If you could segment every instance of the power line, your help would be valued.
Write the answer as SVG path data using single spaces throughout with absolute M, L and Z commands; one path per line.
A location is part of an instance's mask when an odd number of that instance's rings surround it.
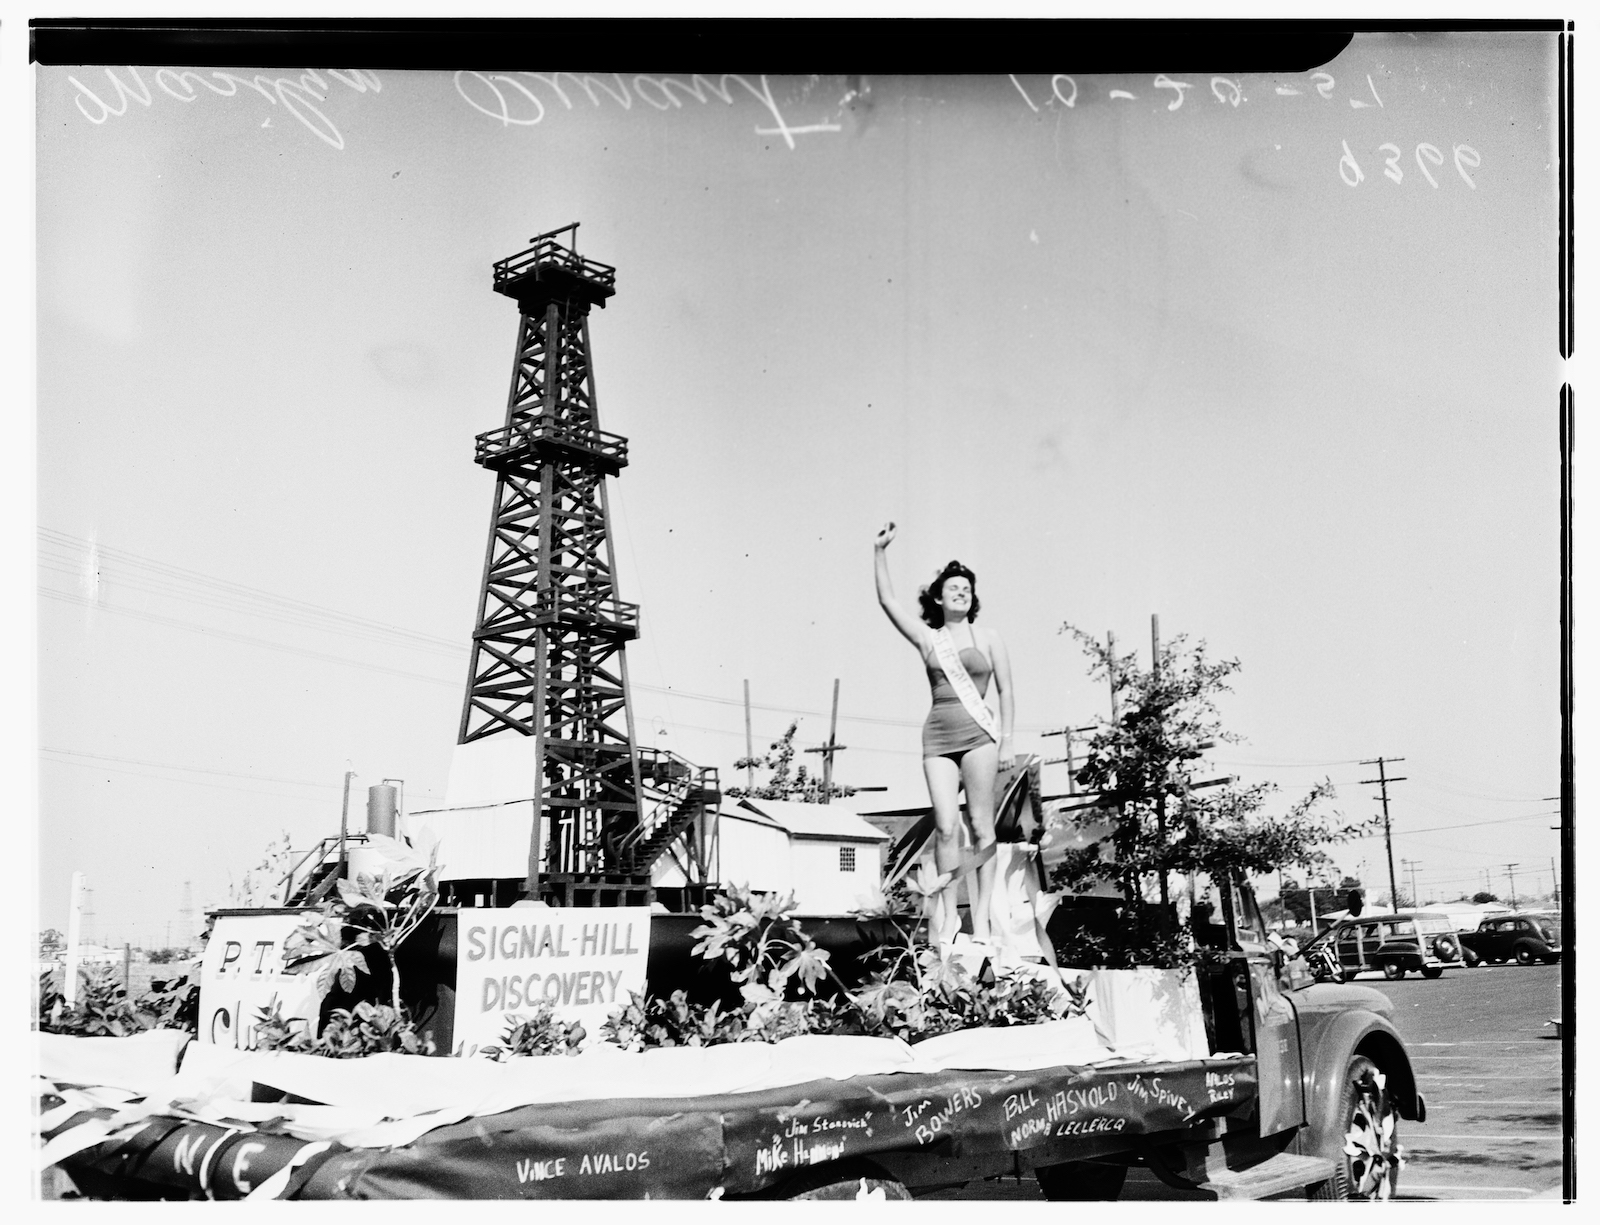
M 37 534 L 47 542 L 87 551 L 97 562 L 101 558 L 153 572 L 160 579 L 199 586 L 250 603 L 264 604 L 283 610 L 341 623 L 354 628 L 414 639 L 423 644 L 445 648 L 457 653 L 465 653 L 465 647 L 453 640 L 389 624 L 306 601 L 300 600 L 152 559 L 130 551 L 108 546 L 47 527 L 40 527 Z M 81 569 L 74 568 L 72 574 L 81 574 Z
M 1405 837 L 1415 834 L 1482 827 L 1515 822 L 1544 819 L 1551 814 L 1543 813 L 1512 817 L 1488 819 L 1483 821 L 1464 823 L 1434 827 L 1425 827 L 1421 829 L 1396 831 L 1396 836 Z M 1375 833 L 1358 836 L 1357 840 L 1379 836 Z
M 161 762 L 92 753 L 83 751 L 42 746 L 41 752 L 90 759 L 100 761 L 109 761 L 186 772 L 210 774 L 254 780 L 339 790 L 341 785 L 335 784 L 207 768 L 184 766 Z
M 124 766 L 100 765 L 94 763 L 57 759 L 54 764 L 100 773 L 126 774 L 162 782 L 227 790 L 278 800 L 314 804 L 321 804 L 325 802 L 322 798 L 275 793 L 263 790 L 195 779 L 174 778 L 158 775 Z
M 41 587 L 40 594 L 66 602 L 202 634 L 222 639 L 279 651 L 319 661 L 354 667 L 457 689 L 461 686 L 459 680 L 447 680 L 336 655 L 316 651 L 200 625 L 180 619 L 102 603 L 69 593 Z

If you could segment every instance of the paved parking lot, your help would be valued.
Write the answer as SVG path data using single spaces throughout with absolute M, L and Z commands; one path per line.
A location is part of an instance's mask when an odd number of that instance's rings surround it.
M 1412 976 L 1394 983 L 1369 974 L 1358 980 L 1383 990 L 1395 1004 L 1393 1019 L 1409 1047 L 1428 1106 L 1428 1122 L 1403 1124 L 1402 1141 L 1410 1161 L 1399 1179 L 1402 1197 L 1424 1199 L 1525 1199 L 1561 1186 L 1561 1046 L 1547 1020 L 1560 1014 L 1560 966 L 1510 964 L 1470 970 L 1451 970 L 1431 983 Z

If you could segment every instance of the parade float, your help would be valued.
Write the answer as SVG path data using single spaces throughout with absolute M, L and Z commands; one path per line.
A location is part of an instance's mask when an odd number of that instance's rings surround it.
M 87 1198 L 897 1198 L 986 1179 L 1030 1175 L 1049 1199 L 1114 1199 L 1133 1164 L 1174 1186 L 1230 1197 L 1386 1198 L 1401 1164 L 1395 1120 L 1423 1118 L 1424 1106 L 1383 995 L 1355 986 L 1317 985 L 1269 941 L 1246 878 L 1259 864 L 1200 820 L 1196 803 L 1165 819 L 1174 773 L 1143 774 L 1127 713 L 1159 707 L 1160 649 L 1151 688 L 1093 743 L 1072 802 L 1045 804 L 1030 762 L 1013 763 L 999 808 L 1004 909 L 1020 918 L 992 948 L 931 946 L 918 894 L 926 822 L 909 829 L 880 861 L 882 839 L 836 817 L 829 836 L 870 864 L 875 904 L 853 913 L 754 880 L 773 860 L 775 816 L 724 797 L 717 771 L 637 744 L 625 656 L 640 610 L 617 595 L 605 485 L 629 463 L 626 439 L 599 429 L 588 319 L 615 293 L 615 269 L 578 254 L 573 225 L 494 265 L 493 288 L 519 307 L 513 379 L 504 425 L 477 438 L 476 460 L 497 478 L 468 682 L 445 804 L 406 812 L 396 786 L 372 788 L 363 829 L 343 825 L 288 867 L 273 906 L 215 911 L 196 979 L 152 1000 L 129 1001 L 105 983 L 40 1001 L 38 1160 Z M 806 834 L 787 829 L 785 871 L 798 872 Z M 1107 653 L 1113 695 L 1137 688 Z M 1184 874 L 1184 897 L 1167 896 L 1172 873 Z

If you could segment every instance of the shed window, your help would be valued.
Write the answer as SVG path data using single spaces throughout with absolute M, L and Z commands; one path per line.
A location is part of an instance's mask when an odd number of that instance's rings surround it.
M 856 848 L 848 846 L 839 848 L 839 871 L 853 873 L 856 869 Z

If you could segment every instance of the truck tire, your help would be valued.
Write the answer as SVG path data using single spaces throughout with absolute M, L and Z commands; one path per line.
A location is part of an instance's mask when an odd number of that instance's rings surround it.
M 1406 971 L 1399 961 L 1389 957 L 1382 962 L 1382 971 L 1385 978 L 1392 981 L 1402 979 Z
M 1399 1114 L 1389 1093 L 1384 1075 L 1372 1061 L 1360 1055 L 1352 1055 L 1346 1067 L 1339 1112 L 1344 1127 L 1337 1139 L 1341 1150 L 1329 1154 L 1336 1162 L 1334 1178 L 1308 1190 L 1308 1198 L 1330 1200 L 1387 1200 L 1394 1194 L 1401 1157 L 1398 1135 Z
M 867 1161 L 842 1161 L 802 1172 L 774 1189 L 776 1198 L 795 1201 L 876 1199 L 895 1200 L 911 1200 L 912 1196 L 903 1184 L 888 1177 L 882 1169 Z
M 1051 1201 L 1113 1201 L 1119 1198 L 1128 1173 L 1127 1165 L 1085 1161 L 1080 1161 L 1037 1167 L 1034 1172 L 1044 1199 Z
M 1420 972 L 1425 979 L 1438 979 L 1444 972 L 1444 967 L 1423 967 Z

